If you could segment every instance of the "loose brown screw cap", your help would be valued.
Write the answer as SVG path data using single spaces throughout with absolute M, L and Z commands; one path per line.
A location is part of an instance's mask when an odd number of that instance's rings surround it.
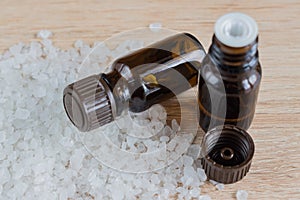
M 254 143 L 250 135 L 244 130 L 234 126 L 230 125 L 225 125 L 223 126 L 219 126 L 215 128 L 208 131 L 204 137 L 202 144 L 202 164 L 205 171 L 209 179 L 214 180 L 218 182 L 227 184 L 236 182 L 242 179 L 248 172 L 250 168 L 253 155 L 254 155 Z
M 93 75 L 73 83 L 69 85 L 64 89 L 63 96 L 64 107 L 68 116 L 72 122 L 80 131 L 85 132 L 92 130 L 109 123 L 113 121 L 115 109 L 114 104 L 113 98 L 110 98 L 110 91 L 102 81 L 100 75 Z

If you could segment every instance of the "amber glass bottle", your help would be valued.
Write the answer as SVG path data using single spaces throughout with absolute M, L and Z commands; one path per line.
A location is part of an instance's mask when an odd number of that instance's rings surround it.
M 112 65 L 112 71 L 108 73 L 103 73 L 91 76 L 71 84 L 64 89 L 64 106 L 68 116 L 75 126 L 81 131 L 88 131 L 109 123 L 119 116 L 125 111 L 138 112 L 144 111 L 154 104 L 158 103 L 197 85 L 198 75 L 202 60 L 205 55 L 202 45 L 195 37 L 187 33 L 179 33 L 116 60 Z
M 203 61 L 202 67 L 200 71 L 198 93 L 199 113 L 200 111 L 199 123 L 201 127 L 205 132 L 219 125 L 228 124 L 235 125 L 247 131 L 253 119 L 255 110 L 258 93 L 261 80 L 261 67 L 258 58 L 258 52 L 257 48 L 258 44 L 258 34 L 256 22 L 248 16 L 240 13 L 230 13 L 222 17 L 216 22 L 215 31 L 209 51 Z

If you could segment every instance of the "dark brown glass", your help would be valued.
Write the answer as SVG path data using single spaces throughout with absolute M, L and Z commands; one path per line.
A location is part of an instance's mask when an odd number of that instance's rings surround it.
M 257 48 L 258 44 L 258 38 L 252 43 L 244 47 L 236 48 L 227 46 L 223 44 L 213 35 L 212 45 L 210 46 L 209 51 L 203 61 L 202 67 L 200 71 L 198 91 L 198 99 L 200 116 L 199 117 L 199 123 L 201 127 L 205 132 L 219 125 L 228 124 L 240 127 L 246 131 L 250 126 L 254 116 L 256 104 L 262 73 L 260 64 L 258 58 L 258 52 Z
M 197 85 L 198 75 L 201 63 L 205 55 L 203 48 L 199 41 L 193 35 L 186 33 L 180 33 L 164 39 L 151 45 L 131 53 L 116 60 L 111 66 L 111 71 L 108 73 L 95 74 L 70 84 L 64 89 L 63 96 L 64 107 L 68 116 L 72 122 L 80 131 L 85 132 L 90 131 L 113 121 L 119 116 L 130 111 L 135 113 L 144 111 L 154 104 L 159 103 Z
M 199 71 L 204 53 L 205 53 L 201 44 L 195 37 L 187 33 L 180 33 L 165 39 L 152 45 L 134 52 L 126 56 L 116 60 L 112 65 L 113 71 L 107 74 L 101 74 L 101 78 L 105 81 L 108 86 L 113 93 L 116 104 L 117 112 L 118 116 L 127 106 L 131 112 L 141 112 L 147 109 L 153 104 L 158 103 L 197 85 Z

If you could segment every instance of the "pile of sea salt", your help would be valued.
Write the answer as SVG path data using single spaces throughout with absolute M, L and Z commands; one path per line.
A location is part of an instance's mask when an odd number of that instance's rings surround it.
M 76 80 L 82 63 L 93 47 L 85 44 L 81 41 L 77 41 L 72 49 L 64 51 L 54 46 L 49 38 L 53 33 L 46 31 L 42 31 L 37 35 L 41 38 L 41 42 L 32 42 L 28 45 L 21 43 L 14 45 L 0 56 L 0 175 L 0 194 L 3 199 L 59 199 L 63 200 L 78 199 L 167 199 L 171 198 L 182 199 L 210 199 L 209 195 L 201 195 L 200 187 L 207 179 L 199 161 L 200 145 L 190 145 L 186 153 L 167 167 L 145 173 L 128 173 L 117 170 L 103 164 L 93 157 L 91 153 L 86 150 L 87 144 L 83 145 L 79 135 L 65 115 L 62 103 L 62 91 L 66 85 Z M 107 125 L 103 134 L 115 138 L 111 140 L 123 150 L 142 153 L 168 143 L 180 129 L 177 123 L 173 119 L 171 127 L 166 124 L 166 112 L 160 105 L 156 105 L 148 111 L 148 117 L 153 118 L 160 124 L 161 134 L 146 144 L 130 139 L 130 136 L 124 136 L 122 122 L 118 123 L 118 130 L 115 125 Z M 126 41 L 113 50 L 103 47 L 99 55 L 88 58 L 87 65 L 96 67 L 98 71 L 104 71 L 107 65 L 107 60 L 112 59 L 133 49 L 144 46 L 140 41 Z M 110 156 L 109 160 L 119 160 Z M 187 134 L 190 140 L 191 135 Z

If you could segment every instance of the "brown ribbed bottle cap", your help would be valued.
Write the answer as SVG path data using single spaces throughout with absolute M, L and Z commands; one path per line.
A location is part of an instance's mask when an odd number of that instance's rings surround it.
M 72 122 L 80 131 L 85 132 L 92 130 L 111 122 L 114 120 L 114 105 L 112 105 L 112 97 L 109 96 L 110 91 L 106 85 L 101 79 L 100 75 L 93 75 L 73 83 L 69 85 L 64 89 L 63 96 L 64 107 L 66 112 L 68 116 Z
M 205 171 L 209 179 L 214 180 L 218 182 L 227 184 L 236 182 L 242 179 L 248 172 L 250 168 L 253 155 L 254 155 L 254 143 L 250 135 L 245 131 L 237 127 L 229 125 L 225 125 L 214 128 L 206 133 L 203 139 L 202 146 L 202 164 Z

